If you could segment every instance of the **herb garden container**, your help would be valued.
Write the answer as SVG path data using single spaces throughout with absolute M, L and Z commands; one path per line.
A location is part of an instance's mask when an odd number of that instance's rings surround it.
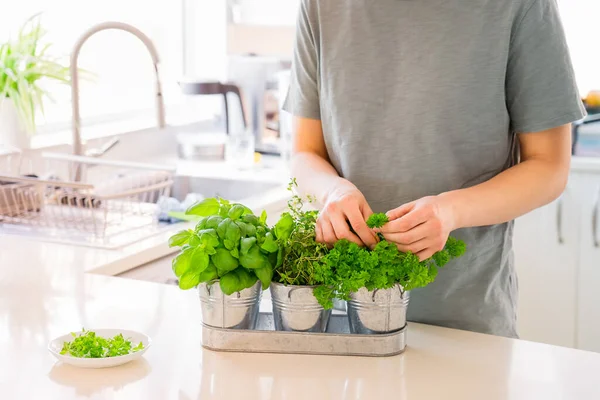
M 218 281 L 212 281 L 214 282 L 202 283 L 198 286 L 201 303 L 202 318 L 202 322 L 206 325 L 219 328 L 244 329 L 254 329 L 256 325 L 262 292 L 261 282 L 257 281 L 252 287 L 234 293 L 230 295 L 225 295 L 222 291 Z
M 313 293 L 314 286 L 295 286 L 291 285 L 287 286 L 280 283 L 272 282 L 270 288 L 272 300 L 274 324 L 276 330 L 281 331 L 308 332 L 319 332 L 321 333 L 326 331 L 331 313 L 331 310 L 325 310 L 318 302 Z
M 381 334 L 394 332 L 403 329 L 406 324 L 406 316 L 409 300 L 409 292 L 402 290 L 401 285 L 396 285 L 389 289 L 380 289 L 369 291 L 365 288 L 351 294 L 351 300 L 347 302 L 347 307 L 350 331 L 359 334 Z

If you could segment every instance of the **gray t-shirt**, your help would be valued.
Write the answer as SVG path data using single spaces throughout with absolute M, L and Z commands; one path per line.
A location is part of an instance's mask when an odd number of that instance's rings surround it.
M 563 125 L 583 118 L 585 113 L 578 95 L 567 47 L 555 0 L 302 0 L 299 16 L 291 86 L 284 109 L 297 116 L 321 120 L 329 158 L 338 172 L 357 186 L 375 211 L 384 212 L 421 197 L 475 185 L 488 180 L 516 163 L 516 133 L 536 132 Z M 517 284 L 512 257 L 512 222 L 498 225 L 458 230 L 452 234 L 467 242 L 467 255 L 441 269 L 435 283 L 411 293 L 409 320 L 512 337 L 516 337 Z

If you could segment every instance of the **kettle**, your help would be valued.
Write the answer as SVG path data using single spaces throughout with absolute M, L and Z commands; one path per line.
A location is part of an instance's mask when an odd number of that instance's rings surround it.
M 228 94 L 233 94 L 237 99 L 239 106 L 239 113 L 244 131 L 247 127 L 246 117 L 239 87 L 233 84 L 223 83 L 216 81 L 189 81 L 179 83 L 181 90 L 184 95 L 222 95 L 224 103 L 224 110 L 225 132 L 188 132 L 178 134 L 178 152 L 180 157 L 185 159 L 208 160 L 223 160 L 225 156 L 225 149 L 227 138 L 232 132 L 232 127 L 230 115 L 230 107 Z

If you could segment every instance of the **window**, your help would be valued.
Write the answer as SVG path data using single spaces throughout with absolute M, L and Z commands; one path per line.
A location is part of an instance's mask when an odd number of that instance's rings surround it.
M 597 28 L 600 17 L 600 1 L 596 0 L 559 0 L 559 4 L 563 22 L 572 58 L 581 95 L 585 97 L 590 90 L 600 90 L 600 46 L 597 39 Z
M 0 40 L 4 41 L 11 35 L 15 35 L 21 24 L 32 15 L 42 11 L 42 24 L 48 32 L 47 40 L 53 43 L 52 54 L 64 56 L 64 63 L 68 64 L 70 52 L 77 38 L 94 24 L 111 20 L 126 22 L 136 27 L 149 36 L 156 46 L 161 58 L 160 72 L 166 104 L 177 102 L 179 91 L 177 83 L 182 73 L 182 39 L 183 35 L 181 2 L 173 0 L 107 0 L 99 1 L 63 0 L 23 0 L 12 2 L 7 12 L 0 13 Z M 91 37 L 84 45 L 80 54 L 79 66 L 95 74 L 95 80 L 80 82 L 80 108 L 84 125 L 127 118 L 133 115 L 153 115 L 155 97 L 154 72 L 150 57 L 145 47 L 135 36 L 123 31 L 103 31 Z M 47 102 L 45 116 L 38 119 L 40 132 L 69 127 L 71 115 L 71 98 L 69 86 L 49 86 L 56 103 Z

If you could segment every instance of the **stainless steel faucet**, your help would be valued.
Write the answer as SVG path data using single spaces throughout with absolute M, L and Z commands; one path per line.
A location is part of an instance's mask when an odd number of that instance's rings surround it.
M 73 155 L 83 155 L 83 150 L 81 138 L 81 133 L 79 103 L 79 90 L 78 59 L 80 51 L 84 43 L 92 36 L 96 33 L 105 30 L 113 29 L 122 30 L 131 33 L 143 42 L 150 54 L 153 62 L 156 76 L 156 108 L 157 126 L 164 129 L 165 123 L 165 112 L 160 79 L 158 71 L 159 58 L 157 50 L 150 39 L 142 32 L 138 29 L 130 25 L 119 22 L 105 22 L 94 26 L 88 30 L 79 38 L 74 47 L 70 59 L 71 88 L 72 94 L 72 122 L 73 144 Z M 118 140 L 112 140 L 109 146 L 105 146 L 104 152 L 91 151 L 89 155 L 94 156 L 100 155 L 115 145 Z

